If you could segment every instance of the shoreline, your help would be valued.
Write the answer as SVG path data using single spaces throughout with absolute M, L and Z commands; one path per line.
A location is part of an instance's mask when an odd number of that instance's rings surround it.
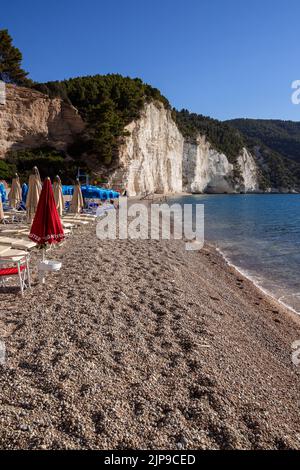
M 292 343 L 300 338 L 300 318 L 262 293 L 253 283 L 227 264 L 221 254 L 208 243 L 200 252 L 186 252 L 182 241 L 97 240 L 94 225 L 83 228 L 63 245 L 54 249 L 50 256 L 63 262 L 62 272 L 48 277 L 45 287 L 36 283 L 36 271 L 33 272 L 33 288 L 22 298 L 9 289 L 0 293 L 0 340 L 5 342 L 8 363 L 0 367 L 2 386 L 0 393 L 0 447 L 6 449 L 241 449 L 300 449 L 300 425 L 298 407 L 300 371 L 291 361 Z M 37 255 L 33 255 L 32 266 L 36 265 Z
M 228 266 L 233 268 L 242 276 L 251 282 L 252 282 L 255 287 L 265 295 L 270 298 L 270 300 L 277 302 L 279 305 L 287 309 L 292 313 L 295 315 L 300 316 L 300 312 L 298 311 L 288 304 L 275 297 L 275 295 L 271 292 L 264 288 L 256 282 L 255 281 L 251 276 L 251 275 L 246 273 L 242 268 L 240 268 L 230 261 L 230 260 L 222 251 L 222 249 L 213 244 L 213 242 L 208 241 L 208 245 L 209 243 L 224 259 L 224 260 Z
M 212 241 L 207 238 L 206 242 L 212 245 L 221 255 L 229 266 L 231 266 L 236 269 L 238 273 L 243 276 L 247 279 L 251 281 L 259 290 L 269 297 L 277 302 L 282 306 L 290 310 L 294 314 L 298 316 L 300 315 L 300 311 L 296 310 L 293 306 L 281 300 L 282 297 L 286 297 L 286 295 L 282 296 L 279 299 L 272 291 L 265 288 L 253 278 L 253 275 L 249 273 L 244 269 L 240 267 L 233 263 L 227 255 L 217 246 L 217 242 Z M 299 196 L 300 193 L 290 192 L 292 193 L 263 192 L 265 193 L 253 192 L 248 193 L 238 193 L 222 194 L 224 196 L 228 195 L 229 196 L 235 195 L 238 196 L 259 195 L 263 194 L 276 195 L 294 195 Z M 174 194 L 174 199 L 178 198 L 190 196 L 210 196 L 219 195 L 221 194 L 198 193 L 184 193 L 182 194 Z M 172 196 L 167 195 L 171 200 Z M 297 295 L 297 293 L 293 293 L 295 294 L 290 295 Z

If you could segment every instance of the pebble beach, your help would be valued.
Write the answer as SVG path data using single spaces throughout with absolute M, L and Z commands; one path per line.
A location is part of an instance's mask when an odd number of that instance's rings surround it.
M 299 391 L 300 369 L 291 362 L 292 343 L 300 338 L 300 322 L 297 316 L 264 294 L 226 262 L 213 246 L 207 244 L 200 252 L 186 252 L 182 241 L 129 240 L 101 241 L 96 238 L 96 224 L 91 224 L 76 231 L 67 242 L 53 250 L 50 256 L 64 263 L 61 271 L 48 277 L 45 285 L 38 284 L 35 267 L 40 253 L 32 254 L 33 288 L 26 291 L 23 298 L 13 289 L 2 290 L 0 298 L 0 339 L 6 346 L 6 363 L 0 366 L 1 379 L 0 398 L 0 446 L 4 449 L 247 449 L 300 449 Z

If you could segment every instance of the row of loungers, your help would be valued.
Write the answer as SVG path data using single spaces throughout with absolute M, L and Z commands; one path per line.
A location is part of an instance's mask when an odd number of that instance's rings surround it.
M 37 245 L 28 238 L 30 231 L 28 225 L 22 225 L 11 228 L 5 224 L 1 230 L 0 228 L 0 284 L 5 285 L 5 279 L 12 276 L 19 276 L 21 295 L 27 287 L 31 287 L 29 265 L 30 251 L 36 248 Z M 67 215 L 62 218 L 62 222 L 66 237 L 70 236 L 73 229 L 79 228 L 88 224 L 95 220 L 96 216 L 85 214 L 80 214 L 76 215 Z

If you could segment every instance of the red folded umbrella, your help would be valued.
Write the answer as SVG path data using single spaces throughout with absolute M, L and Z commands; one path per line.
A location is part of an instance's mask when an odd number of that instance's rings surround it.
M 60 243 L 65 237 L 64 232 L 60 218 L 58 214 L 54 198 L 54 196 L 50 178 L 46 178 L 43 185 L 34 219 L 31 228 L 29 238 L 38 244 L 42 245 L 47 244 Z

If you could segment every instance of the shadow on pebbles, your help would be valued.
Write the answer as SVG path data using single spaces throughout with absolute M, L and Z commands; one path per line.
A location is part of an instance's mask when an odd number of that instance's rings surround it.
M 0 415 L 0 447 L 6 449 L 180 449 L 277 449 L 300 448 L 300 434 L 298 412 L 299 375 L 290 361 L 290 345 L 300 334 L 299 325 L 280 307 L 274 306 L 246 280 L 229 268 L 213 248 L 208 246 L 200 252 L 185 252 L 182 242 L 130 241 L 97 241 L 94 225 L 77 232 L 64 246 L 54 248 L 51 256 L 62 260 L 64 266 L 59 274 L 48 276 L 46 286 L 37 285 L 35 268 L 37 255 L 32 256 L 34 287 L 21 298 L 14 289 L 2 290 L 0 296 L 0 338 L 6 348 L 6 363 L 1 366 Z M 281 324 L 273 321 L 280 316 Z

